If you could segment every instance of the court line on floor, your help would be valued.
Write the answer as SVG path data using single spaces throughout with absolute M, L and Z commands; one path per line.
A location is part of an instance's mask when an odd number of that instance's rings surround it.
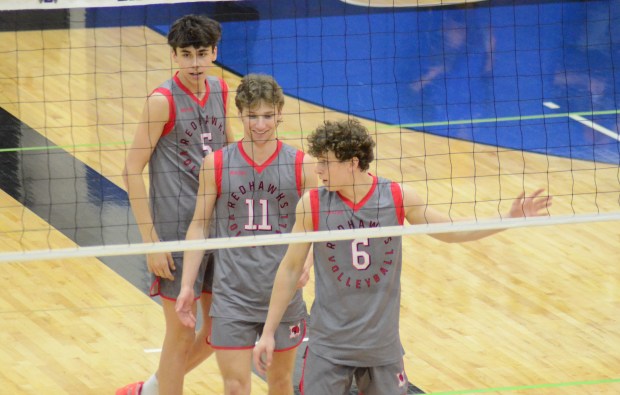
M 475 119 L 453 120 L 434 122 L 430 122 L 412 123 L 396 125 L 387 125 L 392 128 L 401 127 L 412 128 L 438 126 L 447 126 L 469 124 L 505 122 L 542 119 L 563 118 L 569 118 L 572 116 L 585 116 L 608 115 L 620 114 L 620 109 L 611 109 L 613 110 L 589 111 L 571 112 L 561 113 L 541 114 L 521 116 L 486 118 Z
M 614 378 L 610 379 L 589 380 L 555 383 L 548 383 L 528 385 L 518 386 L 511 386 L 491 388 L 485 388 L 465 390 L 458 390 L 435 392 L 428 393 L 425 395 L 457 395 L 474 394 L 494 392 L 505 391 L 518 391 L 529 390 L 544 389 L 591 385 L 596 385 L 620 383 L 620 378 Z
M 4 148 L 0 149 L 0 153 L 11 152 L 43 151 L 48 150 L 64 150 L 69 151 L 74 150 L 80 148 L 94 148 L 110 146 L 118 146 L 120 145 L 125 146 L 131 144 L 127 142 L 110 142 L 108 143 L 96 143 L 88 144 L 66 145 L 56 145 L 42 146 L 24 147 Z
M 570 113 L 569 118 L 574 120 L 594 130 L 618 141 L 620 141 L 620 135 L 605 127 L 585 118 L 581 115 L 576 113 Z M 545 102 L 542 104 L 551 109 L 559 109 L 560 106 L 552 102 Z
M 548 114 L 541 114 L 520 116 L 489 118 L 454 120 L 432 122 L 410 123 L 391 125 L 385 125 L 377 129 L 407 128 L 414 129 L 428 127 L 446 126 L 487 123 L 509 122 L 541 119 L 564 118 L 571 118 L 580 122 L 584 121 L 586 126 L 593 128 L 601 128 L 606 130 L 608 136 L 620 141 L 620 135 L 588 120 L 582 117 L 585 116 L 610 115 L 620 114 L 620 109 L 611 109 L 613 110 L 588 111 Z M 126 146 L 132 144 L 129 142 L 121 142 L 96 143 L 92 144 L 64 145 L 56 145 L 33 147 L 24 147 L 4 148 L 0 149 L 0 153 L 11 152 L 19 152 L 28 151 L 61 149 L 70 151 L 81 148 L 93 148 L 113 146 Z M 309 131 L 297 130 L 286 130 L 284 131 L 279 131 L 278 135 L 284 136 L 289 135 L 298 135 L 310 132 Z

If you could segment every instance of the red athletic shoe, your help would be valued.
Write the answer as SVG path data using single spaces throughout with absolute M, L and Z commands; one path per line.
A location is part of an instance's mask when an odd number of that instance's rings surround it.
M 138 382 L 130 384 L 129 384 L 121 388 L 120 388 L 116 391 L 116 395 L 140 395 L 144 382 Z

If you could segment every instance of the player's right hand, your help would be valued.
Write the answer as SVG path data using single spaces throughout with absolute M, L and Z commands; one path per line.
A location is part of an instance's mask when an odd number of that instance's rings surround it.
M 171 280 L 174 280 L 174 276 L 172 273 L 175 269 L 174 261 L 170 252 L 164 253 L 155 253 L 147 255 L 147 264 L 149 272 L 150 272 L 159 277 L 164 278 Z

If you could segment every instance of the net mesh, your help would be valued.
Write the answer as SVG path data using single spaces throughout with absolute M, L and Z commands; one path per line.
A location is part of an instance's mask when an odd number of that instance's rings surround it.
M 613 59 L 617 43 L 615 34 L 607 34 L 616 20 L 615 1 L 585 6 L 568 1 L 519 7 L 486 3 L 436 8 L 422 4 L 365 2 L 363 7 L 328 1 L 312 6 L 299 1 L 288 11 L 271 2 L 256 4 L 228 2 L 157 4 L 138 7 L 86 8 L 79 2 L 37 4 L 54 10 L 2 11 L 3 27 L 0 43 L 0 103 L 3 121 L 2 168 L 3 211 L 11 224 L 0 231 L 7 242 L 0 259 L 12 260 L 32 250 L 26 239 L 45 237 L 48 243 L 43 252 L 62 249 L 55 239 L 57 231 L 91 254 L 141 253 L 162 247 L 142 245 L 129 207 L 121 175 L 125 154 L 133 138 L 146 95 L 175 72 L 165 37 L 169 23 L 186 13 L 205 13 L 221 21 L 224 31 L 217 64 L 209 73 L 225 78 L 233 93 L 241 75 L 252 71 L 273 74 L 287 93 L 284 122 L 279 129 L 279 138 L 303 150 L 307 134 L 323 120 L 352 116 L 360 118 L 376 138 L 377 146 L 372 172 L 412 186 L 429 205 L 450 214 L 451 219 L 470 218 L 473 225 L 500 227 L 615 220 L 620 214 L 620 155 Z M 518 193 L 544 187 L 555 200 L 548 218 L 532 221 L 500 221 Z M 228 112 L 237 137 L 241 137 L 242 127 L 233 110 Z M 468 225 L 462 222 L 436 228 L 442 231 L 457 231 Z M 433 233 L 435 227 L 426 226 L 396 232 Z M 179 243 L 166 246 L 174 249 L 199 248 L 189 244 Z M 44 219 L 41 223 L 28 220 L 28 211 Z M 279 241 L 257 238 L 246 243 L 273 243 Z M 209 242 L 213 248 L 230 244 L 221 240 Z M 292 237 L 282 235 L 281 243 L 293 242 Z M 335 235 L 310 235 L 327 239 Z
M 0 1 L 0 261 L 5 262 L 0 280 L 0 337 L 2 341 L 0 387 L 8 394 L 108 394 L 127 383 L 147 378 L 156 369 L 164 326 L 160 307 L 146 297 L 152 282 L 142 255 L 146 252 L 221 248 L 498 228 L 516 228 L 473 243 L 447 246 L 430 237 L 404 237 L 400 330 L 411 393 L 449 393 L 620 394 L 620 330 L 617 315 L 620 299 L 619 237 L 620 183 L 617 107 L 618 0 L 488 1 L 358 0 L 205 2 L 86 0 Z M 273 74 L 287 94 L 279 138 L 304 150 L 306 135 L 325 119 L 360 118 L 378 144 L 371 172 L 411 186 L 430 206 L 448 214 L 454 223 L 197 241 L 142 244 L 122 180 L 123 163 L 148 92 L 173 75 L 174 66 L 164 37 L 171 22 L 187 13 L 208 14 L 224 26 L 216 66 L 209 72 L 226 80 L 233 94 L 241 76 L 251 71 Z M 512 220 L 504 216 L 516 195 L 541 187 L 555 198 L 547 217 Z M 220 375 L 213 357 L 184 379 L 186 394 L 224 393 Z M 267 393 L 267 384 L 253 374 L 252 393 Z M 233 108 L 229 119 L 238 139 L 243 129 Z M 308 305 L 314 296 L 311 285 L 303 288 Z

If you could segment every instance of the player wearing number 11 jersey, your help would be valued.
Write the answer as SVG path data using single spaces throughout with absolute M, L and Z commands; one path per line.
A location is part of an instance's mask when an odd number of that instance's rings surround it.
M 187 233 L 187 239 L 205 238 L 213 212 L 216 234 L 210 237 L 256 236 L 291 232 L 297 204 L 306 189 L 316 187 L 317 181 L 312 160 L 302 152 L 276 139 L 276 128 L 281 118 L 284 101 L 282 90 L 272 78 L 264 75 L 250 74 L 241 80 L 235 101 L 244 127 L 244 139 L 206 157 L 201 170 L 199 191 L 194 216 Z M 252 349 L 261 333 L 267 313 L 271 290 L 277 269 L 286 251 L 286 245 L 233 248 L 216 250 L 216 261 L 213 285 L 213 300 L 210 313 L 213 320 L 210 342 L 216 353 L 217 360 L 224 380 L 225 394 L 250 394 Z M 292 377 L 296 351 L 304 336 L 306 307 L 299 289 L 290 302 L 276 333 L 276 356 L 267 377 L 270 394 L 293 394 Z M 184 254 L 185 269 L 176 308 L 180 320 L 187 326 L 194 326 L 191 287 L 195 280 L 203 251 L 189 251 Z

